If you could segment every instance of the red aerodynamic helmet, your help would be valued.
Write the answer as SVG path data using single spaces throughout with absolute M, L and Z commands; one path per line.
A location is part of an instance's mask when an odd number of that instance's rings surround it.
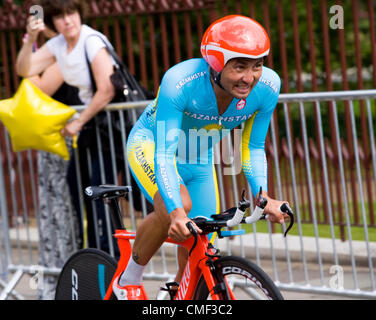
M 257 59 L 268 55 L 270 48 L 270 42 L 268 34 L 265 30 L 259 23 L 252 19 L 241 15 L 228 15 L 216 21 L 209 26 L 204 35 L 201 44 L 201 51 L 202 55 L 209 65 L 217 72 L 221 72 L 225 65 L 230 59 L 242 57 Z

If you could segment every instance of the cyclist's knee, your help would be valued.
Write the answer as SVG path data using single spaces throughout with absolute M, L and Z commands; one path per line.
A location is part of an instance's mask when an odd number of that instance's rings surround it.
M 154 210 L 157 217 L 161 223 L 167 227 L 169 227 L 169 226 L 171 222 L 170 217 L 167 211 L 166 207 L 162 198 L 159 192 L 157 191 L 153 199 Z
M 181 185 L 180 192 L 181 190 L 181 195 L 183 206 L 184 209 L 187 214 L 191 211 L 192 207 L 192 202 L 189 193 L 187 189 L 184 185 Z
M 157 191 L 153 199 L 154 209 L 159 219 L 161 219 L 164 224 L 168 224 L 169 225 L 171 221 L 167 209 L 161 196 L 159 192 L 160 191 Z M 185 186 L 181 185 L 181 195 L 183 207 L 185 211 L 187 214 L 191 211 L 192 207 L 192 203 L 188 191 Z

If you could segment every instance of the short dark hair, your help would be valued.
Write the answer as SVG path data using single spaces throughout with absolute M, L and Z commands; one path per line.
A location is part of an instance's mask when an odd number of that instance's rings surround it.
M 43 8 L 44 14 L 44 22 L 47 27 L 56 32 L 57 32 L 53 23 L 53 17 L 66 13 L 71 13 L 77 11 L 80 16 L 82 21 L 85 19 L 88 13 L 88 8 L 87 1 L 83 0 L 37 0 L 37 4 Z

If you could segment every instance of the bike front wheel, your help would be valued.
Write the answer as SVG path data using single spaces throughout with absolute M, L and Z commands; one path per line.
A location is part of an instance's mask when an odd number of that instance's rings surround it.
M 283 300 L 283 296 L 272 280 L 262 269 L 252 262 L 240 257 L 231 256 L 227 256 L 218 259 L 214 263 L 215 268 L 214 273 L 216 279 L 224 279 L 227 287 L 225 291 L 218 293 L 221 299 L 226 300 L 230 300 L 229 291 L 230 289 L 236 299 L 243 300 L 247 300 L 251 299 L 258 300 Z M 200 277 L 194 296 L 193 300 L 205 300 L 211 297 L 203 275 Z

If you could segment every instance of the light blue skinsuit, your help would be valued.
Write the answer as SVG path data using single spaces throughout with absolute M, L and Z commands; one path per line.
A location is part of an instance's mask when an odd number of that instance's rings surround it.
M 158 188 L 169 213 L 178 207 L 183 208 L 180 193 L 180 182 L 187 186 L 192 202 L 192 209 L 188 217 L 209 216 L 219 212 L 219 199 L 213 161 L 214 145 L 234 128 L 245 122 L 242 137 L 242 168 L 255 196 L 261 186 L 263 190 L 267 190 L 267 166 L 264 148 L 265 140 L 271 117 L 277 103 L 280 89 L 280 77 L 272 70 L 263 66 L 262 76 L 247 98 L 242 100 L 234 98 L 224 113 L 219 116 L 216 99 L 210 79 L 209 66 L 203 58 L 188 60 L 178 64 L 167 71 L 162 80 L 157 98 L 149 104 L 133 128 L 128 139 L 127 152 L 131 171 L 147 199 L 151 201 Z

